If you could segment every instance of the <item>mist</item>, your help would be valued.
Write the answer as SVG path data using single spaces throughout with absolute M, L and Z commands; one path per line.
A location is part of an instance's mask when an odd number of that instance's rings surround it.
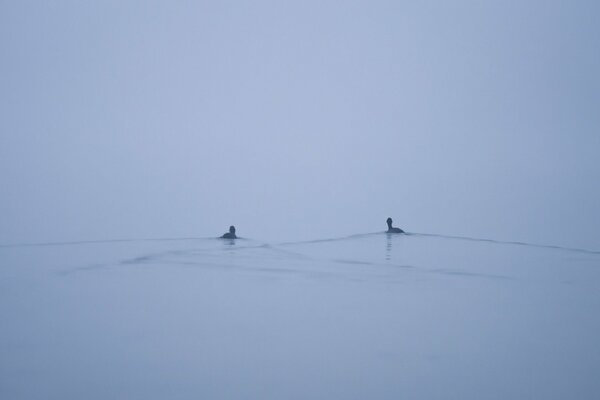
M 385 230 L 387 216 L 408 232 L 435 233 L 600 249 L 599 223 L 600 127 L 600 29 L 597 21 L 600 5 L 592 1 L 458 2 L 269 2 L 24 2 L 0 3 L 0 244 L 125 238 L 214 237 L 235 225 L 240 236 L 263 240 L 311 239 Z

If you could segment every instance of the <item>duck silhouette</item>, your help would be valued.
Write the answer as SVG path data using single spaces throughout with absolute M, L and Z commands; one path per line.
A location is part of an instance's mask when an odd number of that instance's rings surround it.
M 236 239 L 237 237 L 235 232 L 237 231 L 233 225 L 229 227 L 229 232 L 222 235 L 221 238 L 228 239 Z
M 386 223 L 387 221 L 388 228 L 387 233 L 403 233 L 405 232 L 401 229 L 396 227 L 392 227 L 392 218 L 387 218 Z

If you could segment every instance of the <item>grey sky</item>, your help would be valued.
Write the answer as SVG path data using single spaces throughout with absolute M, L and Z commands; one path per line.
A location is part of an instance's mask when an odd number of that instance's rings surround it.
M 388 215 L 406 230 L 599 248 L 600 155 L 600 76 L 600 5 L 594 1 L 319 2 L 153 2 L 3 1 L 0 8 L 0 243 L 132 237 L 204 236 L 220 235 L 233 223 L 241 236 L 263 239 L 312 238 L 384 230 Z

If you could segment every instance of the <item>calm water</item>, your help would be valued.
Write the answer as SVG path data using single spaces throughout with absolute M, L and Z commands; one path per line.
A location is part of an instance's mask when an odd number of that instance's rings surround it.
M 390 236 L 378 233 L 341 238 L 291 243 L 266 243 L 247 239 L 234 241 L 207 239 L 91 242 L 0 247 L 0 399 L 199 399 L 399 399 L 597 398 L 600 393 L 600 254 L 590 251 L 415 234 Z

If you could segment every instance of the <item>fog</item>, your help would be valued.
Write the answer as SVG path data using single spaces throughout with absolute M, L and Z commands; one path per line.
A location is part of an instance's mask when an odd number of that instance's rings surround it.
M 267 2 L 130 2 L 23 1 L 0 3 L 0 244 L 129 238 L 209 237 L 219 235 L 234 223 L 240 236 L 262 240 L 320 238 L 384 230 L 387 216 L 408 232 L 433 233 L 598 249 L 600 242 L 596 229 L 600 222 L 600 135 L 600 98 L 599 3 L 590 1 L 458 2 Z
M 111 1 L 0 1 L 0 399 L 336 398 L 417 399 L 595 398 L 599 391 L 600 283 L 600 161 L 600 74 L 600 3 L 588 1 L 481 2 L 321 1 L 285 2 Z M 383 233 L 387 216 L 408 234 Z M 241 239 L 215 239 L 234 224 Z

